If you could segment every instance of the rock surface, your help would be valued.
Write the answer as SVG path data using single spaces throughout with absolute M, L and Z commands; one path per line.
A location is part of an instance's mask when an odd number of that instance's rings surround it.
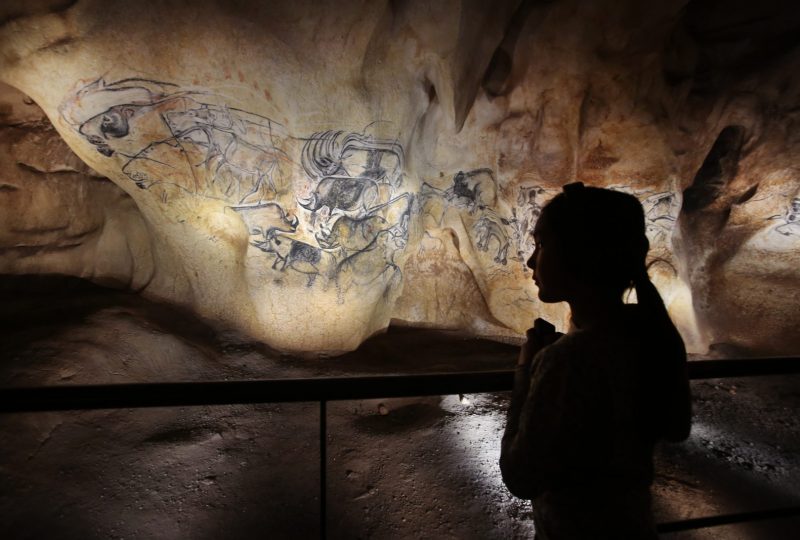
M 107 538 L 183 539 L 208 538 L 247 539 L 262 537 L 267 530 L 270 538 L 319 538 L 319 406 L 315 403 L 270 403 L 266 404 L 0 414 L 0 513 L 4 520 L 4 539 L 52 538 L 81 540 Z M 359 350 L 331 361 L 286 359 L 229 332 L 221 335 L 188 314 L 123 291 L 110 291 L 75 279 L 0 277 L 0 289 L 11 301 L 0 304 L 0 339 L 5 357 L 0 366 L 0 386 L 85 385 L 110 383 L 358 376 L 505 369 L 515 364 L 516 347 L 442 331 L 397 328 L 369 340 Z M 329 538 L 401 538 L 488 539 L 531 538 L 533 529 L 530 503 L 512 497 L 502 483 L 498 462 L 508 394 L 470 394 L 462 401 L 457 396 L 328 402 L 327 522 Z M 684 443 L 659 447 L 653 496 L 656 519 L 661 522 L 793 506 L 800 496 L 800 435 L 798 375 L 697 381 L 692 386 L 695 416 L 691 438 Z M 698 529 L 661 537 L 684 540 L 793 540 L 800 522 L 797 517 Z
M 86 166 L 68 147 L 39 108 L 23 95 L 3 84 L 0 88 L 0 222 L 0 273 L 19 274 L 64 274 L 83 277 L 102 284 L 139 290 L 145 289 L 153 273 L 149 233 L 134 201 L 114 184 Z
M 25 95 L 4 90 L 0 98 L 0 150 L 4 154 L 0 192 L 0 271 L 7 273 L 63 273 L 132 288 L 154 298 L 186 306 L 202 316 L 236 328 L 276 348 L 299 353 L 333 353 L 351 349 L 390 323 L 460 329 L 499 339 L 517 339 L 538 315 L 565 326 L 568 315 L 562 306 L 541 305 L 523 264 L 530 250 L 527 235 L 543 205 L 563 184 L 577 180 L 635 193 L 645 205 L 653 257 L 665 261 L 651 270 L 691 350 L 722 344 L 744 353 L 797 352 L 800 284 L 800 182 L 797 164 L 800 87 L 795 37 L 800 21 L 790 2 L 671 1 L 645 7 L 636 1 L 474 2 L 246 2 L 234 4 L 166 2 L 144 8 L 124 1 L 9 3 L 0 10 L 0 77 Z

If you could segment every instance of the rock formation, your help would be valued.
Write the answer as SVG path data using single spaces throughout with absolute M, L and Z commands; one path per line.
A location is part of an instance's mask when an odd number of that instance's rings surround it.
M 137 290 L 151 297 L 187 306 L 205 317 L 236 328 L 276 348 L 301 354 L 349 350 L 390 323 L 462 329 L 503 340 L 519 337 L 537 315 L 566 325 L 565 308 L 540 304 L 523 264 L 530 250 L 528 234 L 543 204 L 564 184 L 577 180 L 632 192 L 644 202 L 654 260 L 653 275 L 691 350 L 702 352 L 717 342 L 751 353 L 797 351 L 800 285 L 799 79 L 796 37 L 800 22 L 788 2 L 666 1 L 654 6 L 636 2 L 529 1 L 271 2 L 163 2 L 148 6 L 124 1 L 13 3 L 0 9 L 0 78 L 20 92 L 5 88 L 1 97 L 0 271 L 7 273 L 65 273 Z

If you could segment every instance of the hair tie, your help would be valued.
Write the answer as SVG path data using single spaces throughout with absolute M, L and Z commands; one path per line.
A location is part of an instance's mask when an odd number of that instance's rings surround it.
M 581 182 L 575 182 L 564 185 L 562 188 L 564 194 L 569 197 L 571 195 L 573 196 L 578 193 L 583 191 L 585 185 Z
M 634 273 L 632 280 L 635 285 L 643 284 L 651 281 L 648 273 L 648 269 L 646 265 L 642 264 Z

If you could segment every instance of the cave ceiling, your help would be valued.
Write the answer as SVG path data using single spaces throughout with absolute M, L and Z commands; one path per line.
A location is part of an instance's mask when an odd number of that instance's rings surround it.
M 524 263 L 532 248 L 529 233 L 543 205 L 566 183 L 578 181 L 633 193 L 643 202 L 654 263 L 650 271 L 691 350 L 702 353 L 715 344 L 757 353 L 797 352 L 800 296 L 800 48 L 800 17 L 791 2 L 642 1 L 536 1 L 141 2 L 80 0 L 69 2 L 5 2 L 0 10 L 0 254 L 0 272 L 8 274 L 69 274 L 179 305 L 286 352 L 333 353 L 351 349 L 391 323 L 459 330 L 500 339 L 517 339 L 538 315 L 565 326 L 569 317 L 563 306 L 541 304 Z

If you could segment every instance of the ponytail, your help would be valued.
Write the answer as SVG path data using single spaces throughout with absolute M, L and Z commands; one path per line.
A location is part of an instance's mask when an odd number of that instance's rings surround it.
M 644 425 L 651 431 L 654 438 L 677 442 L 685 439 L 689 436 L 691 424 L 691 401 L 687 370 L 685 346 L 681 337 L 671 320 L 661 296 L 647 274 L 646 268 L 643 263 L 633 278 L 639 309 L 643 312 L 642 322 L 646 346 L 654 346 L 654 350 L 648 352 L 642 371 L 641 389 L 644 402 L 643 419 Z
M 643 429 L 649 432 L 653 440 L 662 439 L 678 441 L 686 439 L 690 432 L 691 408 L 684 342 L 670 318 L 661 296 L 647 274 L 646 260 L 649 246 L 646 234 L 645 215 L 641 202 L 632 195 L 607 189 L 585 186 L 580 182 L 564 185 L 562 193 L 557 195 L 543 208 L 540 219 L 546 216 L 552 230 L 556 231 L 569 257 L 568 264 L 587 282 L 620 295 L 633 284 L 641 313 L 639 331 L 643 348 L 640 385 L 640 421 Z M 603 265 L 594 264 L 602 259 Z

